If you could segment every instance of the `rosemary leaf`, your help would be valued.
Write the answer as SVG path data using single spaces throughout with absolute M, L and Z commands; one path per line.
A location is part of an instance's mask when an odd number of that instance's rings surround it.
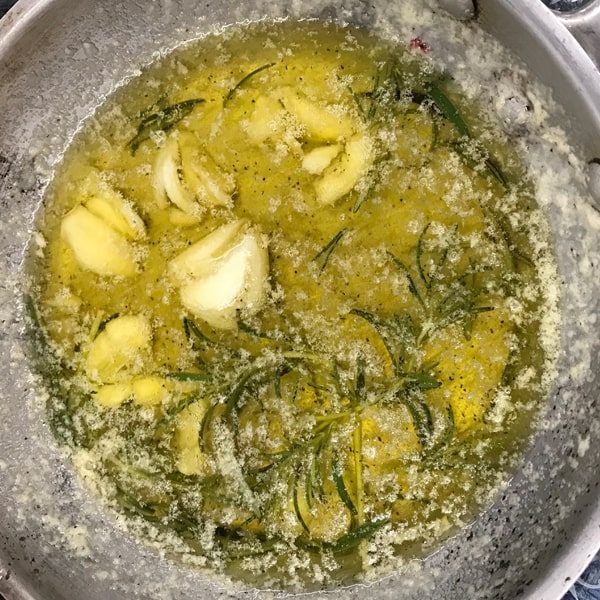
M 274 386 L 275 394 L 277 399 L 280 400 L 282 399 L 281 384 L 281 380 L 282 376 L 278 373 L 275 378 L 274 382 Z
M 333 366 L 331 376 L 334 382 L 337 393 L 340 398 L 342 398 L 348 395 L 346 388 L 342 380 L 337 361 L 334 358 L 333 362 Z
M 423 448 L 428 446 L 433 431 L 433 421 L 429 407 L 421 400 L 413 396 L 409 396 L 400 392 L 397 395 L 398 399 L 406 406 L 412 418 L 416 433 Z
M 441 386 L 440 382 L 430 375 L 424 372 L 409 372 L 403 374 L 405 378 L 411 382 L 415 383 L 419 389 L 424 390 L 435 389 Z
M 35 368 L 41 374 L 46 377 L 53 383 L 55 382 L 57 371 L 62 370 L 64 367 L 60 362 L 47 336 L 39 313 L 32 297 L 27 294 L 24 299 L 25 318 L 28 336 L 31 342 L 31 348 L 35 361 Z
M 362 118 L 365 123 L 368 121 L 367 113 L 365 111 L 362 105 L 362 103 L 356 92 L 355 92 L 351 86 L 348 86 L 348 90 L 353 99 Z
M 102 332 L 105 329 L 107 324 L 111 321 L 117 318 L 118 318 L 120 313 L 117 312 L 108 317 L 102 321 L 100 323 L 98 326 L 96 336 Z
M 321 464 L 320 460 L 323 449 L 325 445 L 325 437 L 323 437 L 317 445 L 314 455 L 314 459 L 311 465 L 311 473 L 312 493 L 320 502 L 325 498 L 325 492 L 323 483 L 323 479 L 321 471 Z
M 309 509 L 312 509 L 314 498 L 313 487 L 314 483 L 315 469 L 315 460 L 313 459 L 310 464 L 309 468 L 305 475 L 305 479 L 304 492 L 306 503 Z
M 206 342 L 210 343 L 210 340 L 206 337 L 195 323 L 194 321 L 184 316 L 183 323 L 185 336 L 188 341 L 192 340 L 192 335 L 198 340 L 202 342 Z
M 161 515 L 157 513 L 157 509 L 151 505 L 137 499 L 132 495 L 125 491 L 121 486 L 117 485 L 115 499 L 126 513 L 141 517 L 151 522 L 160 521 Z
M 319 444 L 316 449 L 307 474 L 306 483 L 306 498 L 309 509 L 312 508 L 315 499 L 323 501 L 325 494 L 321 473 L 320 462 L 319 462 L 323 444 Z
M 364 517 L 364 495 L 363 472 L 362 456 L 363 448 L 363 425 L 360 419 L 353 433 L 353 441 L 352 446 L 353 450 L 355 481 L 357 515 L 357 520 L 358 524 L 362 524 Z
M 453 407 L 449 404 L 447 407 L 447 420 L 446 425 L 437 442 L 425 453 L 424 457 L 428 460 L 434 459 L 451 441 L 455 433 L 455 421 Z
M 364 360 L 361 355 L 357 362 L 357 366 L 355 382 L 355 396 L 358 401 L 362 403 L 366 400 L 366 389 L 365 366 Z
M 425 274 L 422 264 L 422 260 L 423 246 L 424 238 L 431 224 L 432 223 L 428 223 L 423 229 L 419 237 L 416 249 L 416 262 L 418 273 L 425 286 L 429 290 L 431 287 L 431 282 Z
M 281 400 L 282 397 L 281 392 L 281 379 L 286 375 L 292 371 L 292 369 L 289 365 L 285 364 L 276 370 L 274 378 L 274 386 L 276 397 Z
M 299 478 L 297 475 L 293 478 L 292 487 L 293 491 L 292 493 L 294 510 L 297 518 L 300 523 L 305 531 L 310 535 L 310 531 L 303 517 L 299 506 L 298 497 L 299 492 L 298 479 Z
M 133 156 L 141 144 L 150 138 L 152 133 L 158 131 L 166 131 L 175 125 L 192 112 L 197 105 L 204 102 L 204 99 L 199 98 L 188 100 L 168 106 L 163 109 L 144 118 L 139 126 L 137 133 L 127 144 Z
M 210 406 L 204 414 L 202 419 L 200 423 L 199 430 L 198 438 L 200 450 L 204 451 L 207 445 L 206 442 L 207 434 L 214 414 L 216 409 L 219 404 L 220 403 L 216 402 Z
M 471 134 L 467 126 L 456 107 L 435 83 L 429 83 L 426 87 L 426 91 L 428 96 L 442 114 L 455 128 L 460 135 L 467 138 L 471 138 Z
M 225 414 L 230 418 L 237 412 L 237 405 L 248 383 L 259 371 L 259 367 L 255 366 L 244 371 L 227 393 L 225 399 Z
M 278 341 L 276 337 L 263 333 L 240 320 L 238 320 L 237 323 L 238 329 L 248 334 L 257 338 L 262 339 L 273 341 Z
M 398 259 L 395 255 L 388 251 L 388 254 L 393 261 L 405 274 L 407 278 L 410 292 L 417 300 L 422 307 L 425 308 L 425 303 L 415 284 L 410 272 L 403 262 Z
M 356 214 L 360 209 L 363 204 L 367 198 L 368 197 L 364 194 L 360 193 L 357 197 L 353 207 L 353 213 Z
M 489 157 L 485 160 L 485 164 L 489 172 L 503 187 L 508 188 L 508 181 L 502 170 L 494 159 Z
M 387 518 L 383 518 L 378 520 L 367 522 L 352 529 L 332 544 L 327 546 L 335 553 L 342 553 L 355 547 L 365 540 L 371 537 L 382 527 L 389 522 Z
M 223 101 L 223 109 L 228 104 L 238 90 L 242 87 L 253 77 L 264 70 L 265 70 L 274 66 L 276 62 L 272 62 L 263 65 L 259 67 L 247 74 L 232 88 L 228 92 Z
M 395 364 L 395 353 L 389 339 L 388 324 L 378 316 L 366 311 L 358 309 L 352 309 L 350 313 L 363 319 L 370 324 L 380 337 L 393 363 Z
M 357 516 L 358 512 L 349 494 L 344 481 L 342 471 L 337 459 L 337 454 L 333 452 L 331 461 L 332 465 L 332 477 L 336 487 L 338 494 L 345 505 L 353 516 Z
M 472 314 L 477 314 L 485 312 L 489 312 L 495 310 L 495 307 L 491 306 L 483 306 L 481 307 L 475 307 L 471 308 L 469 312 Z
M 451 148 L 456 151 L 456 152 L 467 167 L 474 171 L 478 171 L 481 166 L 479 162 L 473 156 L 473 149 L 460 142 L 458 143 L 450 143 Z M 507 179 L 495 160 L 490 157 L 488 157 L 483 160 L 483 165 L 486 169 L 482 171 L 482 175 L 488 175 L 499 182 L 503 187 L 508 188 L 508 183 Z M 475 151 L 481 153 L 486 152 L 481 148 L 476 146 Z
M 319 275 L 324 271 L 333 252 L 340 241 L 347 231 L 348 230 L 344 228 L 339 231 L 317 254 L 313 257 L 312 262 L 316 262 L 321 258 L 323 258 L 323 262 L 320 270 Z

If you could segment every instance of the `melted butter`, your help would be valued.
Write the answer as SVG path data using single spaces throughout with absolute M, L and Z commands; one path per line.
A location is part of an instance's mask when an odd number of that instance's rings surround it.
M 536 219 L 536 205 L 517 157 L 481 116 L 462 103 L 459 89 L 437 77 L 425 54 L 388 45 L 359 31 L 305 23 L 256 26 L 199 42 L 172 55 L 115 95 L 97 114 L 73 146 L 49 194 L 41 229 L 49 244 L 37 271 L 39 312 L 61 360 L 63 405 L 52 414 L 58 433 L 93 460 L 108 503 L 152 524 L 173 554 L 205 556 L 212 568 L 254 583 L 258 572 L 264 585 L 307 586 L 353 581 L 392 555 L 423 556 L 480 511 L 523 449 L 533 416 L 544 396 L 545 354 L 540 349 L 540 307 L 553 285 L 538 278 L 532 247 L 550 253 L 548 240 L 529 240 L 526 228 L 511 225 Z M 259 311 L 240 309 L 234 329 L 216 329 L 187 310 L 169 273 L 169 262 L 216 229 L 237 219 L 247 219 L 269 251 L 269 275 Z M 102 185 L 117 193 L 144 223 L 144 234 L 130 241 L 138 267 L 134 277 L 100 276 L 85 268 L 60 230 L 68 211 L 103 194 Z M 190 191 L 190 164 L 217 170 L 223 195 L 232 180 L 236 186 L 228 202 L 218 203 L 199 193 L 188 208 L 156 194 L 157 157 L 170 138 L 180 144 L 179 182 Z M 144 119 L 178 103 L 200 98 L 204 101 L 165 131 L 155 130 L 133 153 L 128 145 Z M 469 143 L 428 90 L 433 80 L 456 105 L 475 137 Z M 105 352 L 110 374 L 90 368 L 90 357 Z M 489 163 L 500 164 L 509 183 L 502 182 Z

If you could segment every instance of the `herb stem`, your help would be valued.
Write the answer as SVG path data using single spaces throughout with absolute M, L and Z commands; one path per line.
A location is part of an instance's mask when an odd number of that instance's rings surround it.
M 275 62 L 271 62 L 263 65 L 255 69 L 249 73 L 244 76 L 234 87 L 229 90 L 223 101 L 223 107 L 224 109 L 239 89 L 245 85 L 250 79 L 259 73 L 275 65 Z
M 364 520 L 364 491 L 363 480 L 362 457 L 362 422 L 360 419 L 353 433 L 353 447 L 354 463 L 356 494 L 356 508 L 357 512 L 356 519 L 359 526 L 363 524 Z

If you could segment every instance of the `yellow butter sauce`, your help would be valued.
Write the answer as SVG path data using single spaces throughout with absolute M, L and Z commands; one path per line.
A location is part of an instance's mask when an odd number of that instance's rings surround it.
M 73 448 L 75 464 L 93 464 L 96 486 L 106 502 L 129 515 L 140 536 L 157 540 L 172 556 L 254 584 L 310 589 L 353 581 L 393 567 L 398 557 L 424 556 L 486 506 L 524 447 L 534 415 L 547 390 L 548 358 L 539 342 L 539 325 L 549 297 L 535 265 L 553 258 L 543 224 L 523 168 L 507 142 L 475 108 L 464 104 L 458 84 L 439 74 L 422 44 L 392 45 L 359 30 L 309 22 L 252 25 L 198 41 L 175 52 L 118 91 L 87 124 L 70 149 L 50 189 L 39 227 L 48 244 L 33 268 L 35 309 L 55 357 L 48 411 L 57 437 Z

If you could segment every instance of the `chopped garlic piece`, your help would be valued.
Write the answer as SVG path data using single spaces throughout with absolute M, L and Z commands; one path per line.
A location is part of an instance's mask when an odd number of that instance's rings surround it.
M 118 406 L 132 397 L 133 393 L 131 382 L 123 382 L 121 383 L 109 384 L 100 386 L 93 394 L 94 400 L 106 408 L 113 408 Z
M 125 376 L 129 376 L 140 372 L 144 365 L 144 356 L 150 349 L 152 330 L 148 319 L 142 315 L 125 315 L 109 321 L 104 329 L 95 339 L 92 343 L 87 358 L 85 368 L 88 378 L 92 381 L 107 383 L 117 383 Z
M 85 201 L 84 205 L 90 212 L 101 219 L 114 230 L 125 237 L 135 241 L 143 238 L 145 234 L 145 229 L 143 221 L 132 208 L 117 192 L 113 191 L 112 193 L 101 196 L 93 196 Z
M 339 144 L 335 144 L 333 145 L 319 146 L 304 155 L 302 162 L 302 168 L 312 174 L 319 175 L 327 168 L 340 152 L 343 147 Z
M 232 195 L 235 190 L 235 181 L 233 177 L 223 173 L 207 153 L 201 151 L 201 147 L 193 134 L 184 132 L 170 135 L 158 153 L 154 166 L 153 186 L 159 207 L 166 208 L 168 200 L 187 215 L 199 221 L 202 209 L 198 201 L 207 206 L 228 206 L 232 204 Z
M 158 405 L 165 401 L 168 397 L 168 392 L 165 380 L 157 376 L 146 376 L 132 380 L 132 388 L 135 403 L 145 406 L 153 406 Z
M 253 110 L 248 120 L 243 123 L 243 127 L 247 134 L 251 142 L 258 145 L 270 139 L 281 139 L 283 136 L 283 129 L 285 125 L 285 112 L 280 102 L 276 99 L 265 95 L 260 95 L 255 101 Z
M 223 173 L 212 158 L 206 152 L 202 152 L 195 136 L 190 133 L 179 133 L 179 145 L 181 160 L 181 168 L 182 176 L 188 188 L 204 204 L 211 206 L 228 206 L 232 204 L 232 195 L 235 190 L 235 182 L 234 178 Z
M 186 213 L 177 207 L 173 206 L 168 210 L 169 220 L 172 225 L 179 226 L 188 227 L 199 224 L 198 223 L 200 219 L 198 215 L 193 215 Z
M 130 240 L 139 240 L 144 238 L 146 233 L 144 222 L 137 213 L 131 202 L 127 201 L 121 194 L 108 183 L 101 172 L 91 169 L 81 184 L 80 189 L 82 196 L 82 203 L 89 211 L 103 220 L 116 231 Z
M 367 174 L 374 160 L 374 149 L 371 141 L 366 134 L 357 134 L 348 141 L 345 148 L 336 161 L 332 163 L 314 183 L 317 201 L 321 205 L 331 205 L 339 199 L 352 191 L 361 178 Z
M 136 264 L 134 250 L 125 237 L 116 231 L 107 223 L 103 219 L 89 211 L 85 206 L 78 205 L 63 218 L 61 225 L 61 236 L 72 249 L 78 264 L 82 267 L 102 276 L 119 276 L 130 277 L 136 273 Z
M 185 213 L 192 213 L 196 207 L 193 195 L 189 189 L 182 183 L 179 172 L 180 164 L 180 152 L 177 138 L 174 134 L 168 137 L 163 146 L 159 151 L 154 166 L 153 185 L 158 204 L 163 208 L 167 206 L 168 199 Z
M 321 142 L 336 141 L 351 137 L 361 125 L 349 116 L 346 110 L 343 114 L 336 114 L 321 104 L 300 95 L 288 87 L 281 90 L 281 101 L 285 107 L 300 123 L 305 128 L 307 137 L 314 141 Z
M 173 440 L 173 445 L 177 452 L 177 468 L 182 474 L 189 475 L 201 474 L 206 470 L 207 464 L 207 457 L 201 450 L 199 444 L 199 427 L 203 417 L 207 409 L 208 402 L 203 399 L 188 406 L 182 410 L 178 418 Z
M 137 404 L 144 406 L 149 407 L 161 404 L 168 396 L 168 392 L 166 388 L 165 380 L 156 376 L 148 376 L 122 382 L 105 384 L 98 387 L 94 392 L 93 396 L 96 402 L 107 408 L 114 408 L 129 400 L 133 400 Z

